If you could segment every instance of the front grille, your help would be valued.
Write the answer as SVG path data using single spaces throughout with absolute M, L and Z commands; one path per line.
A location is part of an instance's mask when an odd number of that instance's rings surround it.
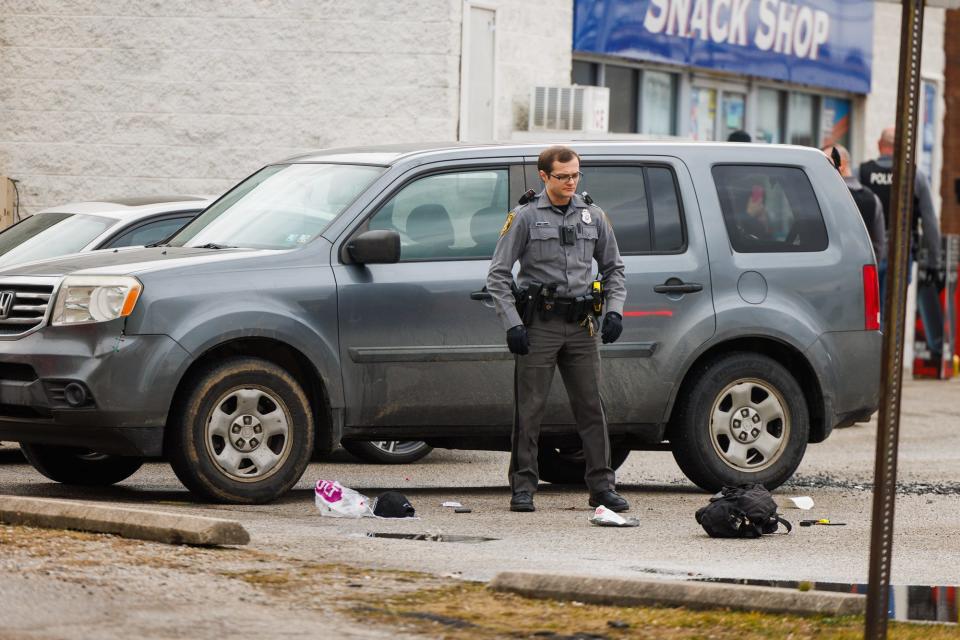
M 45 320 L 54 289 L 53 284 L 27 282 L 24 278 L 13 281 L 0 281 L 0 337 L 6 337 L 15 336 L 29 332 L 41 326 Z

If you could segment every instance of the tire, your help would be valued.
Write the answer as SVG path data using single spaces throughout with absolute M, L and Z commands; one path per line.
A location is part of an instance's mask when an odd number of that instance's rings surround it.
M 61 483 L 88 486 L 107 486 L 123 481 L 135 473 L 143 465 L 143 459 L 136 457 L 129 457 L 98 453 L 87 449 L 50 445 L 21 443 L 20 447 L 23 454 L 31 465 L 40 473 L 50 479 Z
M 189 490 L 199 496 L 218 502 L 241 504 L 256 504 L 269 502 L 282 496 L 302 477 L 314 447 L 314 419 L 305 391 L 286 370 L 266 360 L 250 357 L 233 357 L 204 370 L 188 381 L 187 394 L 176 409 L 174 420 L 168 425 L 165 452 L 176 475 Z
M 434 448 L 421 441 L 348 441 L 342 443 L 342 447 L 362 461 L 377 464 L 407 464 L 415 462 L 427 456 Z
M 725 486 L 759 482 L 772 491 L 790 478 L 800 464 L 808 442 L 809 412 L 802 389 L 783 365 L 761 354 L 741 352 L 727 355 L 707 363 L 696 375 L 684 397 L 678 399 L 679 411 L 670 432 L 673 455 L 680 468 L 691 481 L 708 492 L 714 492 Z
M 583 484 L 586 467 L 582 449 L 574 448 L 540 447 L 538 453 L 539 474 L 541 480 L 555 484 Z M 619 468 L 628 457 L 630 450 L 626 448 L 611 446 L 611 467 L 615 470 Z

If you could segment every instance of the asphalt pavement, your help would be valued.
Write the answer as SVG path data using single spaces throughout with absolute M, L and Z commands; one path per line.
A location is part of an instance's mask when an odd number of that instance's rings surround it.
M 275 504 L 255 506 L 208 505 L 195 502 L 164 464 L 151 463 L 117 487 L 94 489 L 58 485 L 38 475 L 11 447 L 0 448 L 0 494 L 81 499 L 237 519 L 251 534 L 250 548 L 315 561 L 357 564 L 368 567 L 411 570 L 485 581 L 505 570 L 545 570 L 594 576 L 688 578 L 743 578 L 848 582 L 866 582 L 867 575 L 876 424 L 868 423 L 837 431 L 824 443 L 810 446 L 798 473 L 775 496 L 811 496 L 816 504 L 810 511 L 785 510 L 786 519 L 829 518 L 846 526 L 795 528 L 792 534 L 767 536 L 758 540 L 716 540 L 708 538 L 694 519 L 694 512 L 709 498 L 683 477 L 668 452 L 634 452 L 617 474 L 621 492 L 633 505 L 629 514 L 640 519 L 640 527 L 628 529 L 602 528 L 590 525 L 586 489 L 542 485 L 535 514 L 509 513 L 505 453 L 437 450 L 418 464 L 391 467 L 360 464 L 343 451 L 312 465 L 294 491 Z M 897 501 L 892 576 L 895 584 L 960 584 L 960 381 L 904 381 L 899 475 L 902 485 Z M 418 520 L 336 519 L 321 517 L 314 506 L 312 485 L 320 479 L 336 480 L 371 497 L 391 488 L 403 492 L 417 509 Z M 448 542 L 370 537 L 370 533 L 477 537 L 486 541 Z M 440 503 L 454 499 L 473 510 L 460 515 Z

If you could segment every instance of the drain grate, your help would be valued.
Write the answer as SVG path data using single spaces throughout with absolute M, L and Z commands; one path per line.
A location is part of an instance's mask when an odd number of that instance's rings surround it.
M 458 535 L 435 533 L 388 533 L 368 532 L 365 537 L 405 540 L 411 540 L 437 542 L 468 543 L 479 543 L 498 540 L 497 538 L 484 537 L 480 536 Z

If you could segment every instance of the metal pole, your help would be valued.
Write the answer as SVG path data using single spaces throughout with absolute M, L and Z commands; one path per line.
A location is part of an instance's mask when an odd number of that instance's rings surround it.
M 902 0 L 901 40 L 893 182 L 891 198 L 891 228 L 889 232 L 887 285 L 884 303 L 882 364 L 881 375 L 882 394 L 878 422 L 866 620 L 865 625 L 865 639 L 870 640 L 886 638 L 895 500 L 901 390 L 903 367 L 903 348 L 910 237 L 911 233 L 915 171 L 915 144 L 918 115 L 918 97 L 924 8 L 925 0 Z

